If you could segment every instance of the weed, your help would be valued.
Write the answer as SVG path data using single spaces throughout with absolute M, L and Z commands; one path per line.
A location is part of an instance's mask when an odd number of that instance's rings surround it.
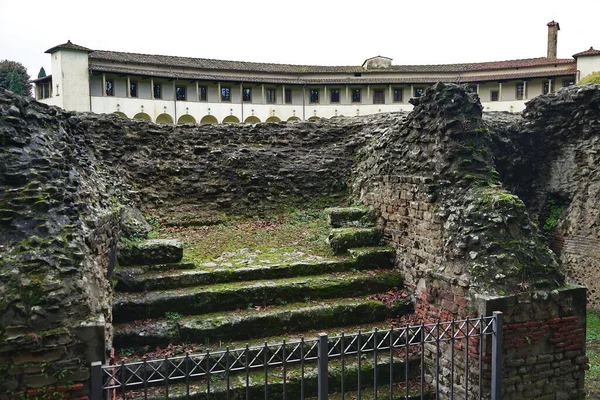
M 171 320 L 175 321 L 180 319 L 184 316 L 182 314 L 175 312 L 168 311 L 166 312 L 165 313 L 165 317 Z

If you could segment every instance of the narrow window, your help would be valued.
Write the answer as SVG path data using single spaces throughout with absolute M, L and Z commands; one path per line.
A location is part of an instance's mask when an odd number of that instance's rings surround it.
M 310 103 L 319 103 L 319 89 L 310 89 Z
M 176 100 L 179 101 L 185 101 L 186 99 L 186 87 L 184 86 L 176 86 Z
M 105 87 L 106 96 L 114 96 L 114 81 L 112 80 L 106 80 L 106 89 Z
M 415 87 L 414 90 L 414 97 L 421 97 L 424 93 L 425 89 L 422 87 Z
M 221 90 L 221 100 L 225 102 L 227 102 L 231 101 L 231 91 L 230 87 L 222 87 Z
M 499 101 L 499 91 L 497 90 L 492 90 L 490 93 L 490 100 L 493 101 Z
M 518 82 L 520 83 L 516 83 L 516 99 L 518 100 L 522 100 L 524 97 L 524 83 L 522 82 Z
M 251 88 L 243 88 L 242 93 L 242 100 L 245 102 L 250 102 L 252 101 L 252 97 Z
M 338 89 L 331 89 L 331 103 L 339 103 L 340 101 L 340 90 Z
M 394 88 L 393 91 L 393 101 L 396 102 L 403 102 L 403 89 L 401 88 Z
M 543 84 L 543 94 L 546 94 L 551 93 L 554 91 L 553 82 L 549 81 L 545 81 Z
M 376 89 L 374 90 L 374 94 L 373 103 L 376 104 L 385 104 L 385 100 L 384 93 L 383 89 Z
M 138 97 L 138 83 L 136 82 L 130 82 L 130 97 Z
M 155 83 L 153 87 L 153 92 L 154 96 L 152 96 L 156 99 L 162 99 L 162 84 L 159 84 Z
M 199 101 L 206 101 L 207 99 L 207 87 L 205 86 L 200 86 L 198 87 L 199 95 Z
M 274 89 L 267 89 L 266 92 L 267 103 L 275 103 L 276 101 L 276 90 Z
M 361 89 L 352 89 L 352 102 L 355 103 L 360 103 L 361 101 Z
M 290 89 L 285 89 L 285 103 L 287 104 L 291 104 L 292 102 L 292 90 Z

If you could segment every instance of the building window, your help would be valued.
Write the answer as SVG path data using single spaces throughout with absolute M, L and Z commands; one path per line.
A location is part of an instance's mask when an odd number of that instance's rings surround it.
M 331 89 L 331 97 L 330 102 L 333 103 L 339 103 L 340 101 L 340 90 L 338 89 Z
M 105 90 L 106 96 L 114 96 L 114 81 L 112 80 L 106 80 L 106 85 Z
M 361 89 L 352 89 L 352 101 L 353 103 L 357 103 L 361 102 Z
M 414 90 L 414 96 L 412 97 L 420 97 L 424 94 L 425 90 L 425 88 L 421 87 L 415 87 Z
M 176 86 L 175 90 L 176 96 L 176 100 L 179 101 L 185 101 L 186 99 L 186 87 L 184 86 Z
M 162 84 L 158 84 L 156 82 L 153 86 L 153 97 L 156 99 L 162 99 Z
M 490 93 L 490 100 L 493 101 L 499 101 L 499 91 L 497 90 L 492 90 Z
M 552 81 L 545 81 L 543 84 L 543 94 L 545 94 L 552 93 L 554 90 L 554 86 Z
M 47 82 L 48 83 L 43 83 L 39 84 L 38 93 L 38 98 L 41 99 L 49 98 L 50 96 L 51 83 Z
M 575 84 L 575 81 L 572 79 L 564 79 L 562 82 L 562 87 L 567 87 L 571 86 Z
M 252 95 L 251 88 L 243 88 L 242 93 L 242 101 L 247 102 L 251 102 L 252 100 Z
M 207 99 L 207 87 L 205 86 L 200 86 L 199 85 L 198 90 L 199 101 L 206 101 Z
M 310 89 L 310 103 L 319 103 L 319 89 Z
M 130 97 L 138 97 L 138 83 L 136 82 L 130 82 L 129 93 Z
M 266 90 L 266 99 L 267 103 L 275 103 L 276 101 L 276 90 L 272 88 Z
M 516 84 L 516 99 L 518 100 L 522 100 L 524 97 L 524 83 L 520 82 Z
M 221 87 L 221 100 L 225 102 L 227 102 L 231 101 L 231 91 L 230 87 Z
M 471 93 L 475 93 L 476 95 L 477 91 L 477 85 L 469 85 L 467 88 L 467 92 Z
M 287 104 L 291 104 L 292 102 L 292 90 L 290 89 L 285 89 L 285 103 Z
M 396 102 L 403 102 L 403 89 L 401 88 L 394 88 L 393 91 L 393 101 Z
M 384 93 L 383 89 L 376 89 L 374 90 L 374 94 L 373 103 L 376 104 L 385 104 L 385 100 Z

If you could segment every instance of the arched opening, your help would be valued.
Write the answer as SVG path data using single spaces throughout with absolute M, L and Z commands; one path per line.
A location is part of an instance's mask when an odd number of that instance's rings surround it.
M 179 118 L 177 123 L 180 124 L 195 124 L 196 122 L 195 118 L 192 115 L 186 114 L 184 115 L 183 115 Z
M 148 121 L 152 121 L 150 116 L 148 114 L 144 113 L 139 113 L 133 116 L 134 119 L 138 119 Z
M 230 115 L 223 119 L 223 123 L 239 123 L 240 121 L 236 116 Z
M 321 118 L 317 116 L 313 116 L 307 119 L 310 121 L 316 121 L 321 119 Z
M 156 119 L 156 123 L 159 124 L 173 124 L 173 119 L 169 114 L 163 113 L 164 114 L 160 114 Z
M 212 115 L 207 115 L 203 117 L 200 122 L 202 124 L 217 124 L 218 122 L 218 120 Z
M 250 116 L 246 118 L 245 123 L 259 123 L 261 122 L 259 118 L 255 116 Z
M 127 118 L 127 115 L 124 113 L 119 111 L 115 111 L 117 112 L 112 113 L 118 116 L 123 118 Z
M 299 121 L 300 119 L 300 118 L 296 116 L 293 116 L 287 119 L 289 120 L 286 121 Z
M 269 123 L 274 123 L 281 122 L 281 119 L 275 116 L 270 116 L 272 117 L 267 118 L 266 122 Z

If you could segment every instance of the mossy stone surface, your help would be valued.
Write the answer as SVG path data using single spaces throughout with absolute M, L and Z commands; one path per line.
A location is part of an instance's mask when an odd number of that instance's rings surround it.
M 334 228 L 349 227 L 355 226 L 356 227 L 364 227 L 373 226 L 375 222 L 374 213 L 373 209 L 366 207 L 335 207 L 325 209 L 325 211 L 329 225 Z
M 182 260 L 183 254 L 183 247 L 180 241 L 168 239 L 155 239 L 131 244 L 122 247 L 119 251 L 118 258 L 120 264 L 125 266 L 132 265 L 145 265 L 171 263 L 176 263 Z
M 345 252 L 350 248 L 356 248 L 368 246 L 374 246 L 380 244 L 382 237 L 381 232 L 376 228 L 335 228 L 331 230 L 327 240 L 331 247 L 332 251 L 336 254 L 341 254 Z

